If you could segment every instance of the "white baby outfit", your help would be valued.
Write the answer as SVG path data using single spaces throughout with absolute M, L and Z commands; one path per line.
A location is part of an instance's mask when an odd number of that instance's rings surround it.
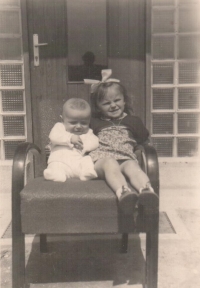
M 90 156 L 85 154 L 94 150 L 98 147 L 99 144 L 98 137 L 94 135 L 92 130 L 90 128 L 86 134 L 79 135 L 83 143 L 83 150 L 81 151 L 75 148 L 71 142 L 71 138 L 73 134 L 65 130 L 65 127 L 63 123 L 56 123 L 50 132 L 49 137 L 51 144 L 51 152 L 48 161 L 48 167 L 44 171 L 44 178 L 47 180 L 51 180 L 55 181 L 64 182 L 69 178 L 78 178 L 82 180 L 87 180 L 92 179 L 98 177 L 94 169 L 94 165 L 92 160 Z

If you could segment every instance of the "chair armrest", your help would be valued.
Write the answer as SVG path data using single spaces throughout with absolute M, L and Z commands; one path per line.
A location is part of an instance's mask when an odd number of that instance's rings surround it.
M 20 193 L 21 191 L 24 187 L 24 181 L 26 162 L 27 156 L 29 151 L 34 152 L 32 153 L 39 152 L 40 154 L 40 149 L 35 145 L 32 143 L 25 142 L 18 145 L 14 155 L 13 161 L 12 176 L 12 235 L 13 251 L 15 251 L 19 249 L 19 245 L 18 241 L 20 238 L 22 234 L 21 233 L 21 208 Z M 12 258 L 15 258 L 14 254 Z
M 146 172 L 150 180 L 151 184 L 154 189 L 155 193 L 157 193 L 159 196 L 159 167 L 157 153 L 154 147 L 150 144 L 142 144 L 144 145 L 140 145 L 143 147 L 142 152 L 146 167 Z
M 24 186 L 24 182 L 25 168 L 27 156 L 30 151 L 34 153 L 37 152 L 35 153 L 41 152 L 39 148 L 34 144 L 33 143 L 25 142 L 26 143 L 21 143 L 18 145 L 14 155 L 13 161 L 12 176 L 12 194 L 18 192 L 18 193 L 22 190 Z

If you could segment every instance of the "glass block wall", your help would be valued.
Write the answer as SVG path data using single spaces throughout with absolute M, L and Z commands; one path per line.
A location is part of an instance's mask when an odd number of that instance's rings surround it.
M 200 0 L 152 0 L 151 16 L 152 22 L 152 33 L 151 37 L 152 41 L 151 80 L 151 131 L 153 143 L 157 150 L 160 157 L 194 157 L 199 156 L 200 139 Z
M 12 160 L 14 152 L 18 144 L 26 140 L 26 110 L 25 103 L 23 58 L 22 47 L 21 18 L 20 11 L 20 0 L 0 0 L 0 160 Z

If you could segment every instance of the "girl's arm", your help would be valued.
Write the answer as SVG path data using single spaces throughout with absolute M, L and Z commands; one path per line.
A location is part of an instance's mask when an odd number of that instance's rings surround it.
M 145 126 L 144 125 L 141 119 L 140 118 L 135 116 L 132 123 L 133 123 L 134 134 L 135 134 L 136 139 L 135 139 L 138 144 L 145 143 L 143 142 L 148 141 L 149 136 L 149 132 Z
M 52 144 L 55 145 L 63 145 L 67 146 L 71 148 L 74 146 L 71 142 L 71 140 L 72 134 L 70 132 L 66 131 L 64 126 L 63 123 L 56 123 L 52 129 L 49 135 L 49 138 Z

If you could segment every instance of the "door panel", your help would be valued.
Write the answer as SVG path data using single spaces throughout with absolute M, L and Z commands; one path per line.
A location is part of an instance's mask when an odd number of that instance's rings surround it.
M 132 100 L 134 114 L 140 117 L 145 122 L 146 105 L 145 92 L 145 32 L 145 0 L 108 0 L 108 11 L 109 17 L 108 22 L 109 52 L 108 67 L 113 70 L 113 77 L 120 79 L 121 83 L 126 87 L 129 96 Z
M 68 77 L 67 73 L 68 61 L 67 57 L 68 53 L 67 48 L 67 9 L 66 0 L 24 0 L 27 4 L 27 13 L 28 29 L 31 79 L 31 91 L 33 118 L 33 138 L 35 143 L 44 151 L 44 147 L 48 142 L 48 137 L 50 130 L 55 122 L 59 121 L 59 116 L 61 112 L 63 101 L 69 98 L 78 97 L 89 100 L 90 87 L 80 82 L 67 82 Z M 116 0 L 107 0 L 107 14 L 109 18 L 106 25 L 108 33 L 108 67 L 114 71 L 112 77 L 120 79 L 121 83 L 125 85 L 132 100 L 135 114 L 141 117 L 144 122 L 145 116 L 145 25 L 145 0 L 128 0 L 124 1 Z M 39 39 L 39 43 L 48 43 L 48 45 L 39 48 L 40 60 L 40 65 L 36 67 L 33 61 L 33 34 L 38 34 Z
M 44 148 L 48 143 L 48 137 L 51 127 L 59 120 L 59 116 L 61 113 L 62 103 L 66 100 L 67 94 L 67 68 L 67 51 L 66 22 L 65 0 L 27 0 L 27 10 L 30 64 L 31 76 L 31 92 L 33 116 L 33 135 L 34 143 L 38 145 L 44 153 Z M 34 66 L 33 51 L 33 34 L 38 34 L 39 39 L 39 43 L 48 43 L 48 45 L 39 47 L 39 66 Z

